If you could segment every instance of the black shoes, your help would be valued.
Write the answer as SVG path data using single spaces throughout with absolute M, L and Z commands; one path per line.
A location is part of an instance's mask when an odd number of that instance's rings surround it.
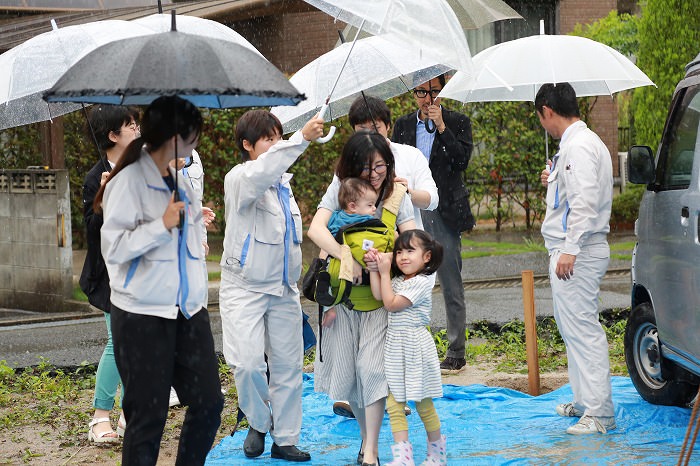
M 282 459 L 287 461 L 298 462 L 303 462 L 310 461 L 311 457 L 309 453 L 300 450 L 295 446 L 279 446 L 274 442 L 271 449 L 271 458 Z
M 333 405 L 333 410 L 334 414 L 344 417 L 349 418 L 356 418 L 352 410 L 352 409 L 347 401 L 336 401 Z
M 265 439 L 266 433 L 259 432 L 250 427 L 248 433 L 243 445 L 244 455 L 249 458 L 254 458 L 259 456 L 263 453 L 265 444 Z M 274 444 L 273 446 L 273 452 L 274 450 Z
M 466 364 L 465 358 L 459 358 L 447 357 L 440 363 L 440 368 L 443 373 L 449 373 L 462 370 Z

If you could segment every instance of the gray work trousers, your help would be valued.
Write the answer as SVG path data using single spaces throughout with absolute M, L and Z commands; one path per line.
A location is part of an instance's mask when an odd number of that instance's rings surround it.
M 446 356 L 454 358 L 465 358 L 466 309 L 464 298 L 464 290 L 461 273 L 462 268 L 461 247 L 461 233 L 447 226 L 438 212 L 421 210 L 424 230 L 432 235 L 443 246 L 444 252 L 443 261 L 438 270 L 437 275 L 441 288 L 445 304 L 446 314 L 447 335 L 449 344 Z

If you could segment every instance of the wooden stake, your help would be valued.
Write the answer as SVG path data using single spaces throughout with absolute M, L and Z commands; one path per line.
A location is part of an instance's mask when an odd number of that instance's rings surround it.
M 540 381 L 537 344 L 536 323 L 534 295 L 534 275 L 532 270 L 521 271 L 524 309 L 524 318 L 528 375 L 528 390 L 530 395 L 537 396 L 540 392 Z

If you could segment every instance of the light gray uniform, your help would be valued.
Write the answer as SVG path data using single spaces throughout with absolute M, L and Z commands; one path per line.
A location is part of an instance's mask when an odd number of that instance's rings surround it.
M 598 319 L 599 286 L 609 264 L 609 247 L 607 241 L 612 201 L 613 178 L 611 157 L 607 148 L 597 135 L 580 120 L 566 128 L 561 140 L 559 153 L 554 156 L 552 169 L 548 179 L 546 215 L 541 229 L 550 257 L 549 271 L 555 319 L 567 349 L 569 378 L 576 408 L 588 415 L 598 417 L 615 416 L 611 393 L 608 345 L 605 333 Z M 577 256 L 571 280 L 560 280 L 555 274 L 557 262 L 562 252 Z
M 300 433 L 302 412 L 301 406 L 303 353 L 302 312 L 296 283 L 300 277 L 302 264 L 301 246 L 302 232 L 301 214 L 292 194 L 289 182 L 292 175 L 285 172 L 309 145 L 298 131 L 288 141 L 280 141 L 256 159 L 237 165 L 225 176 L 226 229 L 221 263 L 220 308 L 223 331 L 223 350 L 227 363 L 233 368 L 240 408 L 245 413 L 251 427 L 260 432 L 269 432 L 278 446 L 297 445 Z M 269 385 L 266 375 L 268 365 L 270 372 Z

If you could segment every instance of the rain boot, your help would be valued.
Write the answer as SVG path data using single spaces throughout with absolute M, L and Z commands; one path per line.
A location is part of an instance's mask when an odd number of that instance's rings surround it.
M 391 446 L 393 457 L 393 461 L 386 466 L 415 466 L 413 458 L 413 449 L 412 444 L 408 441 L 403 441 L 395 444 Z
M 446 439 L 445 435 L 441 435 L 440 439 L 434 442 L 428 441 L 428 452 L 426 460 L 420 466 L 443 466 L 447 465 L 446 444 Z

